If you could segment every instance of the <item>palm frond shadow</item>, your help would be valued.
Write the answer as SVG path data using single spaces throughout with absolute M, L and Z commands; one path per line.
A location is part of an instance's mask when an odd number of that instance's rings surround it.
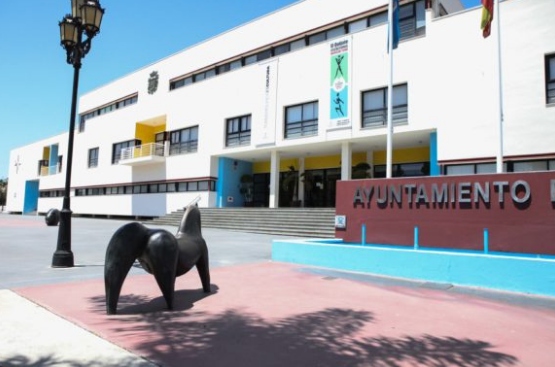
M 400 367 L 408 364 L 430 366 L 482 366 L 499 367 L 515 365 L 518 361 L 516 357 L 493 350 L 495 346 L 485 341 L 441 336 L 424 335 L 414 336 L 365 338 L 360 336 L 360 332 L 374 322 L 374 316 L 371 312 L 340 308 L 328 308 L 316 312 L 301 314 L 277 320 L 267 320 L 243 310 L 230 309 L 218 314 L 210 314 L 192 309 L 183 314 L 166 312 L 137 314 L 123 318 L 112 331 L 116 333 L 131 333 L 148 335 L 135 347 L 137 352 L 149 359 L 164 364 L 177 360 L 184 365 L 235 366 L 257 365 L 262 366 L 361 366 Z

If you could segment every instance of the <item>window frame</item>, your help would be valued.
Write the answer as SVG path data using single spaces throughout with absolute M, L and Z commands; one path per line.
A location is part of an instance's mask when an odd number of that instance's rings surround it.
M 115 143 L 112 146 L 112 164 L 118 164 L 121 159 L 121 150 L 125 148 L 128 148 L 137 146 L 141 145 L 141 141 L 137 139 L 133 139 L 125 141 L 121 142 Z M 118 150 L 119 147 L 119 152 Z
M 176 130 L 170 132 L 170 150 L 169 155 L 179 155 L 183 154 L 194 153 L 198 151 L 198 142 L 199 126 L 195 125 L 187 128 Z M 184 139 L 184 133 L 188 133 L 189 137 L 188 139 Z M 196 131 L 195 138 L 191 138 L 193 131 Z
M 284 139 L 300 138 L 302 137 L 317 136 L 319 127 L 319 104 L 318 100 L 294 105 L 286 106 L 284 110 Z M 301 107 L 301 113 L 300 120 L 291 122 L 289 120 L 290 116 L 289 112 L 294 108 L 298 108 Z M 312 105 L 313 117 L 305 117 L 305 107 L 308 107 Z M 298 130 L 300 131 L 297 134 L 292 132 Z
M 378 88 L 361 92 L 361 128 L 381 128 L 387 126 L 387 111 L 388 107 L 387 94 L 388 87 Z M 406 104 L 393 104 L 392 121 L 393 125 L 408 124 L 408 83 L 393 85 L 393 99 L 394 103 L 399 92 L 399 88 L 403 88 L 406 93 L 404 97 Z M 382 108 L 377 108 L 367 109 L 365 101 L 366 101 L 365 94 L 381 92 L 382 96 Z M 377 117 L 381 117 L 377 123 L 372 121 Z
M 94 168 L 98 167 L 99 151 L 99 147 L 94 147 L 96 148 L 90 148 L 88 152 L 88 168 Z
M 545 55 L 545 86 L 546 100 L 546 104 L 551 105 L 555 105 L 555 54 Z
M 250 145 L 251 140 L 252 124 L 252 115 L 250 114 L 226 119 L 226 134 L 225 147 L 233 147 Z

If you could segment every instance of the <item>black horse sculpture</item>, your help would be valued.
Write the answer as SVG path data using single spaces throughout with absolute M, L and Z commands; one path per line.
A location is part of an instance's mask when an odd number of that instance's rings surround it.
M 139 223 L 135 222 L 124 225 L 115 232 L 107 247 L 105 262 L 105 289 L 107 314 L 116 314 L 118 301 L 123 283 L 133 263 L 137 260 L 148 273 L 153 274 L 169 309 L 173 309 L 175 278 L 184 274 L 196 266 L 199 274 L 204 292 L 210 293 L 210 281 L 208 251 L 206 243 L 201 234 L 201 222 L 200 211 L 196 205 L 190 205 L 186 208 L 176 236 L 163 229 L 151 229 Z

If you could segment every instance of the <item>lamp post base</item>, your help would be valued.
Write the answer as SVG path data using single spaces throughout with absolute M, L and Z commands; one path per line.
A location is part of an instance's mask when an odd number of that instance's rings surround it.
M 63 250 L 59 250 L 54 253 L 52 261 L 52 267 L 56 268 L 69 267 L 74 267 L 74 257 L 72 252 L 70 251 Z

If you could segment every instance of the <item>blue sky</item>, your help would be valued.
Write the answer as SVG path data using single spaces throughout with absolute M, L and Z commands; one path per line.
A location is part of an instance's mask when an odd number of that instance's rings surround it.
M 64 50 L 60 45 L 58 22 L 70 11 L 70 0 L 47 1 L 43 0 L 2 0 L 0 12 L 0 125 L 2 129 L 0 143 L 0 178 L 7 178 L 10 164 L 9 155 L 12 149 L 65 132 L 69 129 L 73 67 L 66 63 Z M 160 0 L 156 1 L 100 0 L 101 4 L 106 10 L 100 33 L 93 41 L 92 49 L 83 61 L 80 77 L 79 91 L 80 95 L 151 63 L 250 20 L 296 2 L 296 0 L 212 0 L 206 1 Z M 466 8 L 480 5 L 480 0 L 461 0 Z

